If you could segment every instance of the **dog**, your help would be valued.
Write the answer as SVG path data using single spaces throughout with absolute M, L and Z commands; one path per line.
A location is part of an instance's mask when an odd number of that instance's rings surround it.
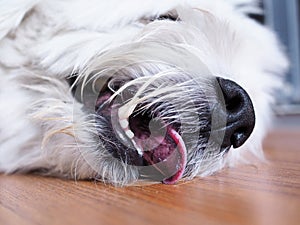
M 173 184 L 199 176 L 211 175 L 225 167 L 263 160 L 262 141 L 271 123 L 275 92 L 282 86 L 284 75 L 289 65 L 282 46 L 272 31 L 250 18 L 248 14 L 260 14 L 259 2 L 254 0 L 147 0 L 143 1 L 131 0 L 122 1 L 86 0 L 61 1 L 51 0 L 3 0 L 0 9 L 0 173 L 34 173 L 70 179 L 98 180 L 118 186 L 154 183 Z

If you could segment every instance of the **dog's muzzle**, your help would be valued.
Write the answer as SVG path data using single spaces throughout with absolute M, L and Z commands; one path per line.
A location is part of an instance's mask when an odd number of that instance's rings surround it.
M 168 115 L 169 118 L 176 117 L 176 110 L 172 109 L 163 108 L 159 102 L 148 107 L 147 103 L 142 103 L 135 105 L 132 109 L 128 109 L 131 113 L 123 118 L 124 113 L 121 113 L 123 99 L 118 104 L 108 100 L 113 94 L 109 89 L 105 88 L 100 92 L 97 102 L 96 112 L 99 117 L 99 124 L 102 124 L 101 137 L 105 136 L 106 147 L 113 157 L 120 159 L 122 163 L 138 167 L 141 178 L 146 179 L 161 181 L 166 184 L 174 184 L 185 175 L 185 169 L 188 165 L 188 155 L 192 152 L 198 151 L 201 155 L 206 149 L 196 147 L 192 150 L 186 140 L 193 139 L 200 139 L 198 140 L 189 140 L 201 144 L 210 142 L 214 143 L 213 151 L 219 153 L 226 153 L 231 147 L 237 148 L 243 145 L 249 137 L 254 128 L 255 122 L 255 116 L 253 106 L 250 98 L 246 91 L 233 81 L 221 78 L 216 78 L 214 85 L 216 99 L 214 99 L 215 104 L 212 108 L 206 103 L 208 107 L 206 114 L 210 114 L 204 118 L 207 125 L 202 124 L 198 134 L 188 135 L 184 138 L 182 137 L 184 132 L 181 128 L 181 124 L 175 121 L 162 119 L 163 111 L 172 111 L 173 114 Z M 199 115 L 203 115 L 202 111 Z

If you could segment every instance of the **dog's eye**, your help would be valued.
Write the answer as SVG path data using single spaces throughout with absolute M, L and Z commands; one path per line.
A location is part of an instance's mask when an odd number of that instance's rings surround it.
M 169 13 L 168 14 L 164 14 L 159 16 L 159 17 L 156 18 L 156 20 L 165 20 L 178 21 L 179 19 L 178 15 L 177 14 Z
M 166 13 L 152 17 L 147 17 L 149 18 L 145 17 L 142 18 L 138 21 L 144 24 L 148 24 L 154 21 L 161 20 L 178 21 L 180 21 L 180 19 L 176 11 L 175 10 L 171 10 L 173 11 L 170 11 Z

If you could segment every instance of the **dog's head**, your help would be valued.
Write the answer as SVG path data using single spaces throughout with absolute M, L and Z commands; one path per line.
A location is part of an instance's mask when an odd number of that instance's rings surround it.
M 38 63 L 34 68 L 43 69 L 50 78 L 40 77 L 36 83 L 44 88 L 31 88 L 35 91 L 43 90 L 44 100 L 38 102 L 32 109 L 34 116 L 46 115 L 47 121 L 43 120 L 42 127 L 45 137 L 44 143 L 47 157 L 43 158 L 44 166 L 50 174 L 64 175 L 69 177 L 98 179 L 119 185 L 129 184 L 140 180 L 161 181 L 167 184 L 173 184 L 182 178 L 188 179 L 198 175 L 208 175 L 220 169 L 227 163 L 232 164 L 242 152 L 248 153 L 247 158 L 251 156 L 261 157 L 260 145 L 270 118 L 270 104 L 273 100 L 273 92 L 280 84 L 279 74 L 283 73 L 287 67 L 287 62 L 273 33 L 249 18 L 227 1 L 195 1 L 185 5 L 155 3 L 141 7 L 142 11 L 130 6 L 124 13 L 119 6 L 120 14 L 105 11 L 104 4 L 87 14 L 81 9 L 81 17 L 73 17 L 74 13 L 70 11 L 70 6 L 63 5 L 57 15 L 50 14 L 57 26 L 48 25 L 59 29 L 50 35 L 48 40 L 41 39 L 34 53 Z M 66 83 L 62 82 L 66 77 L 71 83 L 73 94 L 66 91 Z M 53 98 L 58 106 L 52 107 L 49 97 Z M 39 7 L 46 12 L 53 12 L 46 7 Z M 70 138 L 56 134 L 68 134 Z M 72 117 L 72 121 L 64 119 Z M 98 11 L 104 12 L 100 16 Z M 103 21 L 98 20 L 99 15 Z
M 96 172 L 96 177 L 116 184 L 128 184 L 138 179 L 156 181 L 172 184 L 183 178 L 191 178 L 197 175 L 207 175 L 223 167 L 232 150 L 243 146 L 254 130 L 257 113 L 259 133 L 264 129 L 264 119 L 261 110 L 269 110 L 266 88 L 273 86 L 276 82 L 270 81 L 268 70 L 274 69 L 265 63 L 271 59 L 264 57 L 271 57 L 264 51 L 274 51 L 274 46 L 264 46 L 264 39 L 273 39 L 272 35 L 258 24 L 239 14 L 232 18 L 220 18 L 206 10 L 182 7 L 158 18 L 143 18 L 143 29 L 136 33 L 129 43 L 107 49 L 88 63 L 81 74 L 77 74 L 75 95 L 83 104 L 88 115 L 92 117 L 90 121 L 93 127 L 94 143 L 96 147 L 94 153 L 99 160 L 90 157 L 88 152 L 83 148 L 86 161 Z M 257 133 L 255 138 L 245 146 L 248 151 L 258 152 L 262 136 Z M 262 52 L 261 47 L 267 47 Z
M 87 66 L 87 71 L 79 76 L 74 96 L 84 104 L 86 114 L 93 115 L 91 121 L 95 129 L 94 131 L 99 153 L 108 162 L 107 169 L 114 168 L 117 175 L 128 173 L 137 178 L 151 180 L 158 180 L 170 184 L 177 182 L 182 177 L 190 178 L 198 174 L 209 174 L 221 167 L 224 158 L 231 147 L 236 148 L 241 147 L 246 141 L 254 129 L 255 121 L 255 115 L 251 99 L 245 90 L 234 81 L 212 74 L 204 63 L 195 55 L 188 50 L 189 44 L 180 47 L 180 43 L 167 43 L 159 41 L 133 43 L 106 52 L 91 64 Z M 103 161 L 99 160 L 93 168 L 102 170 Z

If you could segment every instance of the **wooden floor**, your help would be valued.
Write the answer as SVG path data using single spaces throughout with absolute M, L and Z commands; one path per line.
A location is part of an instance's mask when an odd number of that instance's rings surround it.
M 245 166 L 233 169 L 227 169 L 211 177 L 196 179 L 191 182 L 175 186 L 157 185 L 142 187 L 116 188 L 99 183 L 66 181 L 50 178 L 45 178 L 34 176 L 8 176 L 0 175 L 0 225 L 27 225 L 31 224 L 52 225 L 86 225 L 134 224 L 141 225 L 146 224 L 161 225 L 174 224 L 187 225 L 191 224 L 200 225 L 216 224 L 221 225 L 300 225 L 300 131 L 283 131 L 273 133 L 268 137 L 265 143 L 266 155 L 271 163 L 265 165 L 261 164 L 257 167 Z

